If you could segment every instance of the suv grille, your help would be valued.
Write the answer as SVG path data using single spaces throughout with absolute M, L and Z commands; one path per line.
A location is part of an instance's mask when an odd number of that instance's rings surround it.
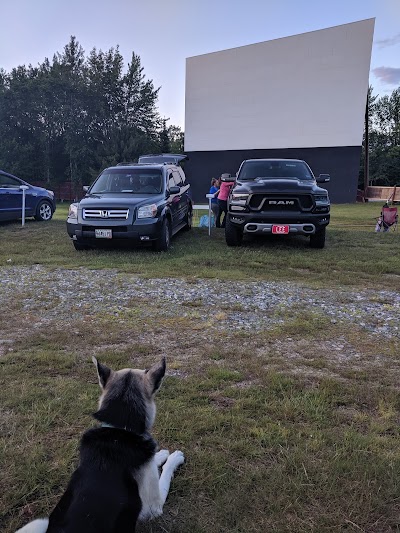
M 308 211 L 312 209 L 313 205 L 313 200 L 311 195 L 301 195 L 294 197 L 289 195 L 279 194 L 273 194 L 269 195 L 261 194 L 253 194 L 250 199 L 249 206 L 252 210 L 265 212 L 278 211 L 304 211 Z
M 91 219 L 100 220 L 112 219 L 117 220 L 124 220 L 128 219 L 129 213 L 129 209 L 83 209 L 83 219 L 88 220 L 93 220 Z

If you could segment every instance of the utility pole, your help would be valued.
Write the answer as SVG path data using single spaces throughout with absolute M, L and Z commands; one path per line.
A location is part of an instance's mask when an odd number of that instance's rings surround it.
M 368 94 L 367 98 L 365 114 L 365 131 L 364 148 L 365 152 L 364 157 L 364 195 L 366 194 L 369 183 L 369 127 L 368 104 Z

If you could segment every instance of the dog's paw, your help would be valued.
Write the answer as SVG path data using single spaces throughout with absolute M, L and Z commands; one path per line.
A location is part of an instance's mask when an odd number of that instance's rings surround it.
M 178 467 L 184 463 L 185 459 L 184 454 L 179 450 L 177 450 L 170 455 L 168 459 L 168 463 L 171 463 L 171 465 L 174 469 Z
M 170 454 L 168 450 L 164 449 L 162 449 L 155 454 L 155 459 L 157 466 L 160 466 L 164 464 L 167 460 Z

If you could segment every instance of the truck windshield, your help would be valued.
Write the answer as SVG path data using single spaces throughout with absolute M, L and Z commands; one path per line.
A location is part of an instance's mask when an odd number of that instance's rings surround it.
M 155 194 L 160 194 L 162 191 L 162 175 L 161 170 L 144 168 L 121 168 L 119 169 L 105 170 L 96 181 L 90 190 L 90 194 L 111 193 Z
M 259 160 L 257 161 L 248 161 L 244 162 L 240 171 L 238 178 L 239 181 L 252 180 L 259 178 L 263 179 L 286 178 L 295 178 L 301 180 L 313 180 L 314 177 L 306 164 L 300 161 L 283 161 L 273 160 L 263 161 Z

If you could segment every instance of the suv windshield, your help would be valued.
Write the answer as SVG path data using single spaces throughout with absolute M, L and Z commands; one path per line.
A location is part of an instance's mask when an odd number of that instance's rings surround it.
M 267 179 L 272 178 L 296 178 L 302 180 L 313 180 L 314 177 L 306 164 L 300 161 L 286 161 L 270 160 L 260 161 L 246 161 L 241 168 L 238 179 L 243 181 L 248 180 L 253 180 L 257 178 Z
M 104 193 L 122 193 L 145 194 L 160 194 L 162 191 L 162 173 L 160 169 L 140 168 L 120 168 L 116 169 L 108 169 L 103 172 L 96 181 L 89 192 L 95 194 Z

